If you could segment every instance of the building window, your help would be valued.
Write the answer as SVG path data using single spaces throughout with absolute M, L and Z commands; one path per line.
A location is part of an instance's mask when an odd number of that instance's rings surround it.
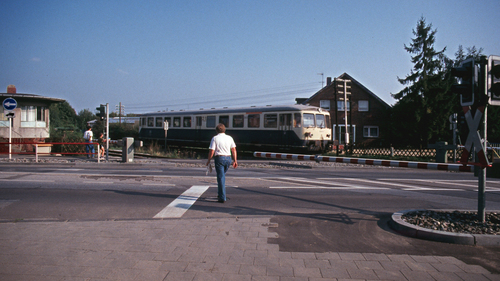
M 320 107 L 327 110 L 330 110 L 330 100 L 320 100 Z
M 340 111 L 344 111 L 344 101 L 337 101 L 337 110 Z M 350 103 L 347 103 L 347 111 L 350 111 Z
M 368 138 L 375 138 L 379 137 L 379 130 L 378 126 L 364 126 L 363 129 L 363 137 Z
M 8 127 L 9 125 L 8 120 L 10 119 L 5 116 L 4 108 L 2 107 L 0 107 L 0 127 Z
M 362 112 L 366 112 L 369 111 L 369 104 L 368 100 L 359 100 L 358 103 L 358 111 Z
M 47 126 L 46 121 L 46 111 L 45 107 L 39 106 L 22 106 L 21 109 L 21 127 L 45 127 Z

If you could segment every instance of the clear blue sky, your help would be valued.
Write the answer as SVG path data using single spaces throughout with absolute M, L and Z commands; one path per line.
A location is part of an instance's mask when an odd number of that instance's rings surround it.
M 140 113 L 152 111 L 275 104 L 293 104 L 296 97 L 309 97 L 322 87 L 322 78 L 339 76 L 345 71 L 388 103 L 396 103 L 389 93 L 399 92 L 402 88 L 396 77 L 405 77 L 411 70 L 410 54 L 403 49 L 414 37 L 412 32 L 421 16 L 437 30 L 436 49 L 447 47 L 446 54 L 453 59 L 459 45 L 482 47 L 485 55 L 500 55 L 500 0 L 416 1 L 379 1 L 267 0 L 189 1 L 69 0 L 51 1 L 1 0 L 0 5 L 0 92 L 5 92 L 9 84 L 16 85 L 18 93 L 29 93 L 65 99 L 78 111 L 87 108 L 93 111 L 101 104 L 109 103 L 113 112 L 120 101 L 125 106 L 125 113 Z

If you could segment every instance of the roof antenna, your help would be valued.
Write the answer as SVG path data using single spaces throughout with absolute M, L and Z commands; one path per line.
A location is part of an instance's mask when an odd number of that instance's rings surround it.
M 322 77 L 322 82 L 321 80 L 322 86 L 323 89 L 324 85 L 324 78 L 323 80 L 324 76 L 324 73 L 317 73 L 317 75 L 321 75 Z

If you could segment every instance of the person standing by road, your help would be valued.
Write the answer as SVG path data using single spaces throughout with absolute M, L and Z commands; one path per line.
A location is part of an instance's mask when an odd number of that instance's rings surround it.
M 228 170 L 231 163 L 231 155 L 233 159 L 232 165 L 235 169 L 238 166 L 237 161 L 236 145 L 232 137 L 225 134 L 226 129 L 224 124 L 217 124 L 216 129 L 217 135 L 212 138 L 209 148 L 208 160 L 206 164 L 208 166 L 212 158 L 214 158 L 215 168 L 217 176 L 218 190 L 218 202 L 223 203 L 226 201 L 225 175 Z
M 90 143 L 85 145 L 85 149 L 87 154 L 87 158 L 93 158 L 93 155 L 95 153 L 94 146 L 95 145 L 91 144 L 93 140 L 93 135 L 92 128 L 91 126 L 87 126 L 87 132 L 86 130 L 83 137 L 85 140 L 85 142 Z M 90 153 L 91 153 L 93 154 L 89 154 Z

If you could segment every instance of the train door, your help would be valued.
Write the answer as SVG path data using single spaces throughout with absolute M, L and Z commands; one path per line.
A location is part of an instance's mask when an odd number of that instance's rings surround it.
M 196 141 L 200 141 L 202 137 L 201 133 L 202 121 L 202 116 L 196 116 L 195 119 L 195 133 Z
M 280 114 L 279 117 L 279 125 L 278 129 L 281 133 L 281 144 L 285 146 L 285 147 L 289 147 L 292 143 L 292 114 L 287 113 L 285 114 Z

